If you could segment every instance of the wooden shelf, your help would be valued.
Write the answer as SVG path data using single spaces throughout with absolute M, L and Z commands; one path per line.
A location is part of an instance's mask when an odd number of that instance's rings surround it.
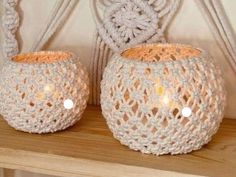
M 144 177 L 159 176 L 186 176 L 183 174 L 190 174 L 204 176 L 222 176 L 226 177 L 235 176 L 236 172 L 236 120 L 224 119 L 220 129 L 211 142 L 200 150 L 187 155 L 181 155 L 173 156 L 167 155 L 158 157 L 153 155 L 146 155 L 133 151 L 122 145 L 116 140 L 112 136 L 101 114 L 100 107 L 90 107 L 87 108 L 82 120 L 72 127 L 64 131 L 52 134 L 41 135 L 31 134 L 16 131 L 7 125 L 4 120 L 0 119 L 0 167 L 13 169 L 17 169 L 46 174 L 62 176 L 77 176 L 102 177 L 107 176 L 111 177 L 126 176 Z

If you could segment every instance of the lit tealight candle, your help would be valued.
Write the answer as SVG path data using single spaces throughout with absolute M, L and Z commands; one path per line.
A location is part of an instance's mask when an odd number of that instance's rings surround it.
M 74 106 L 74 104 L 72 100 L 71 99 L 67 99 L 64 101 L 64 105 L 65 109 L 72 109 Z
M 162 100 L 165 105 L 168 105 L 170 101 L 168 95 L 164 95 Z
M 53 91 L 54 90 L 54 86 L 52 84 L 48 84 L 44 86 L 44 92 L 48 93 Z
M 164 87 L 160 86 L 157 85 L 156 88 L 156 94 L 159 96 L 163 95 L 165 91 Z
M 182 112 L 182 116 L 186 117 L 190 117 L 192 115 L 192 111 L 189 107 L 185 107 L 183 108 L 181 114 Z

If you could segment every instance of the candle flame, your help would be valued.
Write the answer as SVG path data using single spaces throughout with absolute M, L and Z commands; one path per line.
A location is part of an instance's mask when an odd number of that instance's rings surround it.
M 164 95 L 162 101 L 165 105 L 168 105 L 170 102 L 168 95 Z
M 160 86 L 157 86 L 156 89 L 156 94 L 159 96 L 163 95 L 165 91 L 164 87 Z
M 54 89 L 54 85 L 50 84 L 46 84 L 44 87 L 44 92 L 49 93 L 53 91 Z

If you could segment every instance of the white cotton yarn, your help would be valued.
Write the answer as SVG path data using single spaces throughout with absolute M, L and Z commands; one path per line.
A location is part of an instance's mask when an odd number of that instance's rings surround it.
M 3 0 L 3 4 L 5 13 L 4 13 L 2 21 L 2 23 L 4 34 L 3 49 L 3 53 L 5 58 L 8 58 L 12 56 L 17 54 L 19 49 L 18 48 L 18 41 L 17 41 L 15 36 L 19 26 L 19 15 L 16 9 L 15 9 L 18 4 L 18 0 Z
M 226 101 L 226 96 L 223 79 L 219 70 L 212 62 L 209 56 L 203 50 L 194 48 L 188 45 L 172 44 L 147 44 L 125 50 L 121 53 L 114 55 L 106 67 L 101 85 L 101 100 L 102 112 L 113 135 L 117 139 L 124 145 L 128 146 L 132 149 L 141 151 L 143 153 L 151 153 L 156 155 L 169 154 L 184 154 L 201 148 L 204 144 L 208 143 L 217 131 L 222 120 Z
M 68 127 L 76 123 L 81 117 L 86 107 L 89 95 L 88 74 L 85 68 L 74 54 L 67 52 L 43 52 L 39 52 L 17 55 L 6 61 L 0 75 L 0 113 L 8 123 L 11 126 L 18 130 L 33 133 L 48 133 L 66 129 Z
M 164 33 L 169 23 L 177 10 L 181 0 L 109 0 L 105 2 L 103 1 L 99 2 L 105 6 L 106 6 L 104 16 L 102 20 L 97 9 L 97 5 L 96 0 L 91 0 L 92 8 L 93 15 L 96 23 L 98 32 L 103 41 L 114 51 L 116 52 L 128 47 L 142 43 L 147 42 L 165 42 Z
M 208 25 L 209 25 L 211 32 L 213 35 L 219 46 L 226 57 L 228 61 L 228 62 L 235 73 L 236 73 L 236 36 L 231 23 L 229 21 L 224 7 L 222 2 L 217 0 L 206 0 L 204 1 L 194 1 L 199 8 L 199 9 L 204 16 Z

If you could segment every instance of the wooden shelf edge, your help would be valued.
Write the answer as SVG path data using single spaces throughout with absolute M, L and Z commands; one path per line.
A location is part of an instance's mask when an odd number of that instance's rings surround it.
M 173 177 L 171 176 L 180 177 L 191 177 L 196 175 L 185 174 L 177 172 L 167 171 L 154 169 L 135 166 L 131 166 L 122 164 L 102 162 L 93 160 L 81 159 L 50 154 L 38 153 L 20 150 L 14 150 L 6 148 L 0 148 L 0 167 L 4 168 L 22 170 L 37 173 L 45 174 L 49 175 L 77 177 L 103 177 L 107 176 L 112 177 L 121 177 L 125 176 L 134 177 L 154 177 L 158 176 Z M 63 163 L 57 163 L 58 161 Z
M 0 120 L 0 167 L 27 171 L 51 175 L 75 177 L 122 177 L 126 176 L 133 177 L 145 177 L 160 176 L 171 177 L 175 176 L 180 177 L 197 175 L 201 176 L 216 176 L 220 177 L 229 176 L 235 176 L 236 156 L 236 120 L 224 119 L 217 134 L 213 138 L 211 142 L 206 145 L 200 150 L 184 155 L 172 156 L 168 155 L 159 157 L 152 155 L 142 154 L 129 149 L 128 147 L 121 145 L 118 141 L 114 139 L 111 132 L 108 128 L 102 115 L 100 107 L 95 107 L 89 106 L 86 110 L 80 122 L 64 131 L 44 135 L 30 134 L 14 130 L 4 120 Z

